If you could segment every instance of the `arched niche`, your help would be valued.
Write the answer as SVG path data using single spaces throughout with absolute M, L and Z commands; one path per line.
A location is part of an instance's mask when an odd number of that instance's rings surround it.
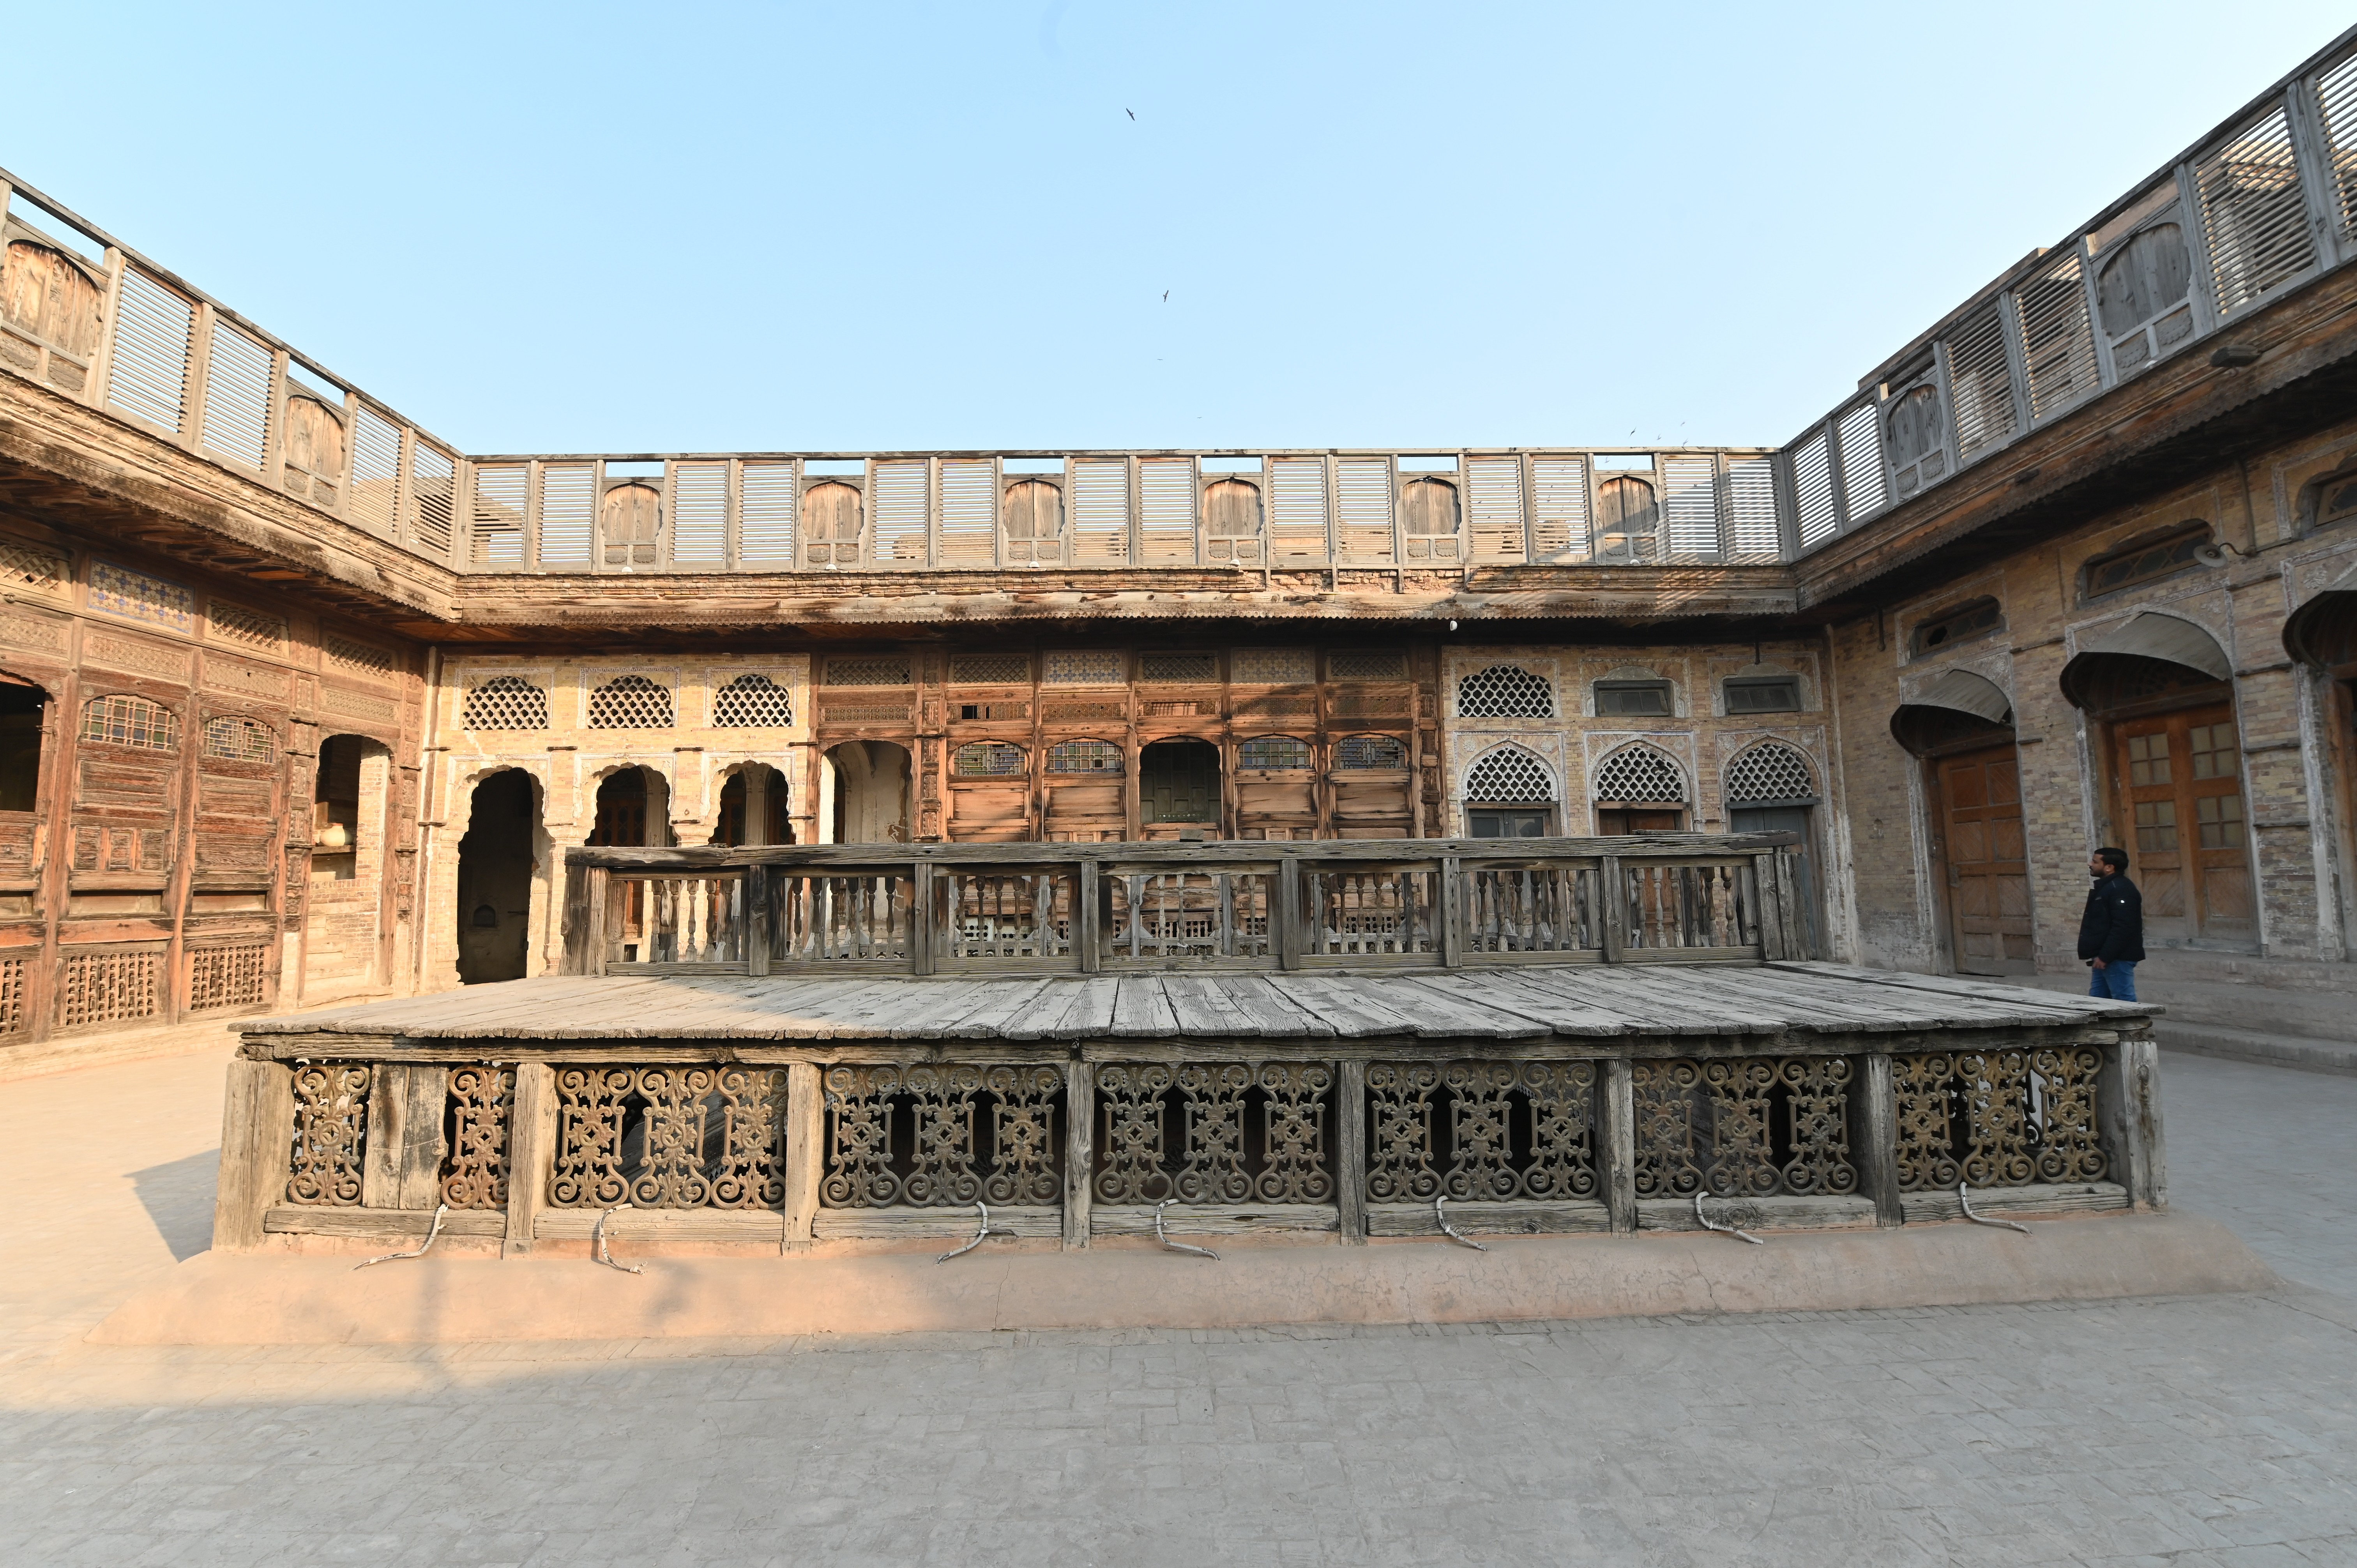
M 1223 478 L 1206 485 L 1202 498 L 1207 559 L 1217 564 L 1255 564 L 1261 561 L 1261 539 L 1264 513 L 1262 494 L 1259 486 L 1240 478 Z
M 597 789 L 594 825 L 586 842 L 589 846 L 665 847 L 671 845 L 668 780 L 653 769 L 640 766 L 619 768 L 600 779 Z
M 793 843 L 789 812 L 789 787 L 785 776 L 777 768 L 759 763 L 748 763 L 729 770 L 719 794 L 717 819 L 710 843 L 726 846 L 785 844 Z
M 602 499 L 600 522 L 604 564 L 608 566 L 631 567 L 655 564 L 658 559 L 662 512 L 662 493 L 652 485 L 634 481 L 612 485 Z
M 467 830 L 459 842 L 456 916 L 459 979 L 464 984 L 522 978 L 528 972 L 530 917 L 541 830 L 540 793 L 537 780 L 522 768 L 506 768 L 480 779 L 471 790 Z
M 831 772 L 833 843 L 907 842 L 909 838 L 910 757 L 907 748 L 890 741 L 851 739 L 826 750 L 823 758 Z
M 2351 569 L 2299 607 L 2287 619 L 2281 639 L 2287 654 L 2296 662 L 2334 672 L 2357 662 L 2357 568 Z

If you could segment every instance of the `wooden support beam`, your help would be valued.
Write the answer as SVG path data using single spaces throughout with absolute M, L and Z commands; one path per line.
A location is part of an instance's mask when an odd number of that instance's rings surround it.
M 1367 1237 L 1366 1062 L 1356 1058 L 1340 1061 L 1336 1107 L 1337 1193 L 1340 1237 L 1345 1244 L 1364 1244 Z
M 1077 906 L 1072 925 L 1081 973 L 1098 973 L 1102 954 L 1103 891 L 1098 865 L 1094 860 L 1084 860 L 1080 864 L 1077 886 Z
M 813 1062 L 796 1062 L 789 1065 L 786 1147 L 787 1166 L 782 1248 L 789 1250 L 804 1250 L 812 1243 L 824 1164 L 824 1115 L 820 1068 Z
M 558 1108 L 553 1068 L 545 1062 L 529 1061 L 517 1063 L 507 1153 L 508 1200 L 502 1257 L 524 1255 L 533 1251 L 538 1217 L 546 1203 L 546 1189 L 554 1165 L 558 1125 Z
M 1465 892 L 1463 858 L 1448 855 L 1440 861 L 1438 917 L 1440 921 L 1439 944 L 1443 967 L 1455 968 L 1463 966 L 1466 942 L 1467 901 Z
M 212 1247 L 221 1251 L 250 1251 L 262 1245 L 266 1210 L 285 1197 L 294 1121 L 292 1069 L 283 1063 L 239 1058 L 230 1062 L 225 1087 L 223 1121 Z
M 1601 897 L 1599 900 L 1600 940 L 1604 961 L 1611 964 L 1625 961 L 1629 900 L 1620 859 L 1615 855 L 1602 855 L 1597 875 Z
M 742 893 L 746 916 L 746 958 L 748 976 L 767 976 L 770 972 L 771 951 L 771 908 L 770 899 L 770 869 L 766 865 L 757 864 L 746 867 Z
M 1292 970 L 1300 968 L 1303 944 L 1303 913 L 1301 906 L 1300 864 L 1290 855 L 1278 858 L 1275 873 L 1277 897 L 1275 901 L 1278 924 L 1277 959 L 1279 969 Z
M 1859 1193 L 1874 1203 L 1878 1226 L 1897 1226 L 1903 1220 L 1897 1166 L 1897 1115 L 1894 1072 L 1891 1054 L 1877 1051 L 1857 1058 L 1859 1069 L 1851 1079 L 1848 1097 L 1852 1158 L 1859 1176 Z
M 1066 1151 L 1063 1207 L 1063 1246 L 1066 1251 L 1085 1250 L 1090 1244 L 1094 1150 L 1095 1109 L 1092 1064 L 1075 1059 L 1065 1066 Z
M 1754 898 L 1754 918 L 1760 936 L 1763 959 L 1773 961 L 1795 956 L 1788 952 L 1783 939 L 1783 924 L 1780 914 L 1781 904 L 1775 854 L 1765 852 L 1752 855 Z
M 436 1206 L 442 1161 L 447 1149 L 443 1128 L 449 1069 L 437 1065 L 380 1063 L 373 1066 L 362 1162 L 362 1206 L 374 1208 L 430 1209 Z
M 933 913 L 935 889 L 932 865 L 920 860 L 913 865 L 909 942 L 912 973 L 928 976 L 935 972 L 937 934 Z
M 2110 1177 L 2126 1187 L 2132 1208 L 2166 1211 L 2168 1203 L 2157 1043 L 2149 1039 L 2131 1039 L 2105 1048 L 2097 1084 L 2097 1112 L 2103 1144 L 2111 1165 Z
M 1604 1172 L 1604 1197 L 1613 1231 L 1631 1234 L 1637 1229 L 1638 1214 L 1635 1177 L 1637 1159 L 1632 1063 L 1625 1058 L 1606 1061 L 1603 1089 L 1598 1106 Z

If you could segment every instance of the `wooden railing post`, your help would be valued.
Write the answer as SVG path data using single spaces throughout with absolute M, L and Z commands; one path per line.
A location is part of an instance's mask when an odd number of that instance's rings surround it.
M 1082 973 L 1098 973 L 1102 957 L 1102 904 L 1103 897 L 1098 863 L 1092 858 L 1082 858 L 1079 863 L 1072 937 L 1079 954 L 1079 967 Z
M 1612 1231 L 1631 1234 L 1639 1228 L 1635 1179 L 1637 1156 L 1632 1063 L 1627 1058 L 1612 1058 L 1606 1062 L 1603 1092 L 1599 1107 L 1604 1160 L 1604 1197 Z
M 1773 852 L 1761 852 L 1751 856 L 1754 886 L 1753 914 L 1765 960 L 1779 961 L 1789 957 L 1783 940 L 1783 925 L 1781 915 L 1780 880 L 1777 874 L 1776 856 Z
M 1337 1197 L 1340 1238 L 1344 1244 L 1363 1244 L 1367 1239 L 1366 1170 L 1366 1063 L 1361 1059 L 1347 1059 L 1340 1061 L 1336 1105 Z
M 1461 967 L 1464 961 L 1467 908 L 1464 861 L 1459 857 L 1450 856 L 1440 860 L 1439 886 L 1440 954 L 1445 968 Z
M 1297 859 L 1288 855 L 1279 857 L 1275 865 L 1276 891 L 1276 917 L 1278 924 L 1277 956 L 1278 967 L 1284 971 L 1300 968 L 1303 944 L 1303 914 L 1299 883 L 1300 866 Z
M 1601 925 L 1599 936 L 1604 961 L 1613 963 L 1625 961 L 1629 897 L 1620 857 L 1613 855 L 1600 856 L 1598 874 Z
M 1095 1117 L 1092 1063 L 1073 1059 L 1065 1068 L 1066 1151 L 1063 1203 L 1063 1246 L 1066 1251 L 1082 1250 L 1090 1246 Z
M 934 914 L 934 882 L 931 866 L 921 859 L 912 865 L 911 927 L 909 941 L 912 972 L 920 976 L 935 973 L 937 933 Z
M 824 1122 L 821 1069 L 813 1062 L 795 1062 L 788 1066 L 785 1207 L 781 1249 L 799 1250 L 812 1245 L 824 1162 Z
M 771 914 L 769 892 L 769 866 L 757 861 L 745 866 L 742 884 L 745 926 L 746 959 L 749 976 L 767 976 L 770 972 L 771 948 Z
M 1893 1058 L 1889 1052 L 1874 1052 L 1858 1058 L 1860 1069 L 1853 1079 L 1849 1100 L 1853 1157 L 1858 1172 L 1861 1195 L 1873 1200 L 1878 1226 L 1893 1227 L 1904 1222 L 1897 1168 L 1898 1138 Z M 1904 1042 L 1911 1049 L 1921 1042 Z
M 250 1250 L 262 1245 L 266 1211 L 282 1199 L 287 1181 L 295 1115 L 291 1068 L 276 1061 L 253 1061 L 239 1058 L 228 1064 L 212 1247 L 224 1251 Z
M 544 1061 L 519 1062 L 511 1103 L 507 1157 L 508 1200 L 502 1257 L 526 1255 L 533 1251 L 538 1215 L 546 1205 L 547 1187 L 554 1165 L 558 1125 L 558 1109 L 553 1067 Z
M 2132 1208 L 2165 1211 L 2168 1202 L 2156 1041 L 2128 1038 L 2104 1048 L 2096 1084 L 2097 1119 L 2104 1146 L 2112 1165 L 2111 1177 L 2126 1187 Z

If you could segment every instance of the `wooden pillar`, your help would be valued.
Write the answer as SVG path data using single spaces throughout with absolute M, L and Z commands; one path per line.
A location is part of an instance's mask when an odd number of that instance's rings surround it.
M 748 765 L 739 768 L 737 777 L 742 780 L 744 821 L 741 843 L 748 846 L 761 846 L 769 843 L 769 799 L 770 770 L 760 765 Z
M 2104 1064 L 2096 1085 L 2098 1118 L 2104 1146 L 2112 1166 L 2111 1176 L 2125 1187 L 2133 1208 L 2166 1211 L 2168 1205 L 2157 1044 L 2151 1039 L 2129 1039 L 2104 1048 Z
M 1625 1058 L 1607 1060 L 1599 1112 L 1604 1172 L 1604 1196 L 1611 1229 L 1617 1233 L 1632 1233 L 1639 1228 L 1635 1180 L 1637 1158 L 1632 1063 Z
M 1599 908 L 1601 950 L 1604 961 L 1615 963 L 1624 961 L 1626 944 L 1626 923 L 1629 903 L 1620 861 L 1617 856 L 1607 855 L 1600 857 L 1598 874 L 1600 892 Z
M 1077 906 L 1072 925 L 1079 959 L 1079 968 L 1082 973 L 1094 973 L 1099 971 L 1103 947 L 1102 917 L 1103 894 L 1098 864 L 1093 858 L 1083 858 L 1079 865 L 1077 881 Z
M 824 1121 L 821 1069 L 813 1062 L 795 1062 L 788 1067 L 787 1159 L 783 1248 L 798 1251 L 812 1245 L 824 1163 Z
M 746 923 L 746 954 L 748 976 L 761 977 L 770 974 L 772 939 L 770 892 L 770 867 L 764 863 L 753 863 L 745 868 L 742 889 Z
M 1337 1194 L 1340 1239 L 1344 1244 L 1364 1244 L 1367 1237 L 1366 1165 L 1366 1062 L 1357 1059 L 1340 1061 L 1336 1108 Z
M 1063 1207 L 1063 1246 L 1066 1251 L 1082 1250 L 1090 1246 L 1095 1121 L 1092 1064 L 1076 1059 L 1065 1067 L 1066 1152 Z
M 1458 857 L 1445 857 L 1440 861 L 1439 884 L 1440 954 L 1444 968 L 1458 968 L 1464 963 L 1467 907 L 1464 862 Z
M 1774 961 L 1791 957 L 1784 944 L 1776 854 L 1765 852 L 1752 854 L 1754 896 L 1753 916 L 1760 940 L 1763 960 Z
M 911 972 L 918 976 L 934 973 L 937 937 L 933 909 L 935 890 L 932 867 L 929 862 L 920 859 L 913 863 L 911 869 L 911 896 L 909 948 L 911 958 Z
M 372 1208 L 430 1209 L 436 1206 L 441 1166 L 445 1154 L 444 1114 L 447 1092 L 447 1069 L 440 1065 L 378 1063 L 373 1067 L 362 1163 L 362 1206 Z
M 1279 856 L 1275 865 L 1276 892 L 1275 909 L 1278 925 L 1276 953 L 1279 969 L 1291 970 L 1300 967 L 1303 940 L 1299 863 L 1290 856 Z
M 558 1109 L 553 1068 L 545 1062 L 529 1061 L 517 1064 L 507 1151 L 508 1204 L 502 1256 L 528 1255 L 534 1248 L 537 1217 L 546 1202 L 548 1182 L 554 1165 L 558 1128 Z
M 294 1124 L 292 1069 L 282 1062 L 240 1059 L 230 1062 L 225 1088 L 223 1125 L 212 1246 L 223 1251 L 250 1251 L 263 1243 L 264 1216 L 271 1206 L 282 1200 L 287 1178 Z
M 1903 1220 L 1897 1166 L 1897 1130 L 1894 1069 L 1891 1054 L 1878 1051 L 1857 1058 L 1859 1069 L 1850 1082 L 1848 1129 L 1861 1194 L 1874 1201 L 1878 1226 L 1899 1226 Z

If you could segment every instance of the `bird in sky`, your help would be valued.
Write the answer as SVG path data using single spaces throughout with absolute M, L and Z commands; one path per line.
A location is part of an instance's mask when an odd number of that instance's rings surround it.
M 1136 117 L 1133 110 L 1129 110 L 1125 108 L 1125 112 L 1134 123 Z
M 1169 291 L 1166 290 L 1162 297 L 1164 302 L 1168 301 L 1169 295 Z

